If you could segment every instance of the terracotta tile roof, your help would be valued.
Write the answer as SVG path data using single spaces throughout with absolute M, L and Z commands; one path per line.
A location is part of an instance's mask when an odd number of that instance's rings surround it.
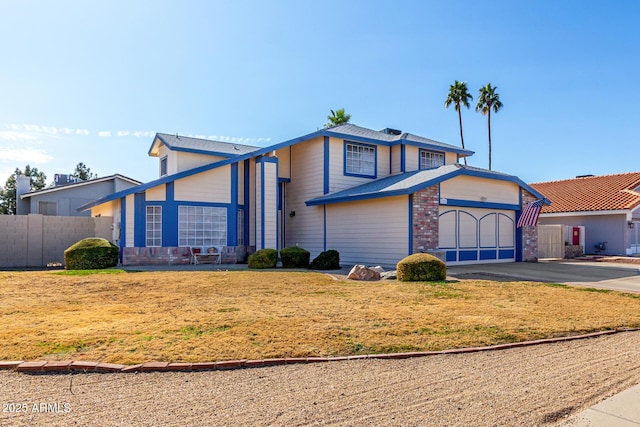
M 590 176 L 572 179 L 531 184 L 531 186 L 552 201 L 551 206 L 543 206 L 541 213 L 579 212 L 590 211 L 625 210 L 635 209 L 640 203 L 640 171 L 620 174 L 597 176 Z

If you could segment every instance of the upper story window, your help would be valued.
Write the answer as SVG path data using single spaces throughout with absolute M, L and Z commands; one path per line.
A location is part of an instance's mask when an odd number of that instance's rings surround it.
M 349 142 L 345 142 L 345 161 L 344 172 L 347 175 L 376 178 L 376 147 L 372 145 L 362 144 Z
M 445 158 L 444 153 L 439 152 L 435 152 L 424 150 L 420 150 L 420 169 L 426 169 L 435 168 L 441 166 L 445 164 Z
M 167 156 L 160 158 L 160 176 L 164 176 L 167 175 Z

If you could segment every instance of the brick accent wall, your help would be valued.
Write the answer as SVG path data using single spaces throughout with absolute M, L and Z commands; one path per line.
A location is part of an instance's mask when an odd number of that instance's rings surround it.
M 122 255 L 122 264 L 126 266 L 159 265 L 184 265 L 192 263 L 189 249 L 185 247 L 124 247 Z M 225 264 L 242 262 L 247 258 L 248 246 L 226 246 L 222 248 L 222 254 L 221 263 Z
M 439 227 L 438 223 L 439 205 L 439 188 L 437 184 L 417 192 L 413 194 L 412 211 L 413 252 L 425 252 L 434 250 L 437 248 L 439 240 Z
M 537 226 L 522 226 L 522 261 L 527 262 L 537 262 L 538 258 L 538 231 Z M 522 200 L 522 207 L 526 206 L 527 203 L 537 200 L 534 196 L 525 190 L 521 188 Z

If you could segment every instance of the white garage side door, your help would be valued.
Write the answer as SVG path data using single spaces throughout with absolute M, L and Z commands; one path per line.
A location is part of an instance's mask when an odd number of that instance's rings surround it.
M 515 262 L 515 212 L 506 210 L 495 210 L 475 208 L 461 208 L 442 206 L 439 209 L 439 249 L 445 251 L 447 264 L 465 264 L 485 262 Z

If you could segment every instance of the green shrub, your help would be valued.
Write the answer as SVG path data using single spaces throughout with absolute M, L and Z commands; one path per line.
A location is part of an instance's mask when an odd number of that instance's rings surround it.
M 277 250 L 269 248 L 259 250 L 252 254 L 248 258 L 248 268 L 253 269 L 258 269 L 275 268 L 277 264 Z
M 87 238 L 75 243 L 64 251 L 65 268 L 68 270 L 82 270 L 101 269 L 113 267 L 118 264 L 119 256 L 119 248 L 103 238 Z
M 310 259 L 310 252 L 302 248 L 294 246 L 295 247 L 290 247 L 284 248 L 280 250 L 280 256 L 283 268 L 308 268 Z
M 433 255 L 422 253 L 418 253 L 409 256 L 400 261 L 397 265 L 397 278 L 401 281 L 440 281 L 446 279 L 446 267 L 445 263 Z
M 331 270 L 340 269 L 340 259 L 339 252 L 335 250 L 327 250 L 329 251 L 322 252 L 312 261 L 309 267 L 310 269 L 319 270 Z

